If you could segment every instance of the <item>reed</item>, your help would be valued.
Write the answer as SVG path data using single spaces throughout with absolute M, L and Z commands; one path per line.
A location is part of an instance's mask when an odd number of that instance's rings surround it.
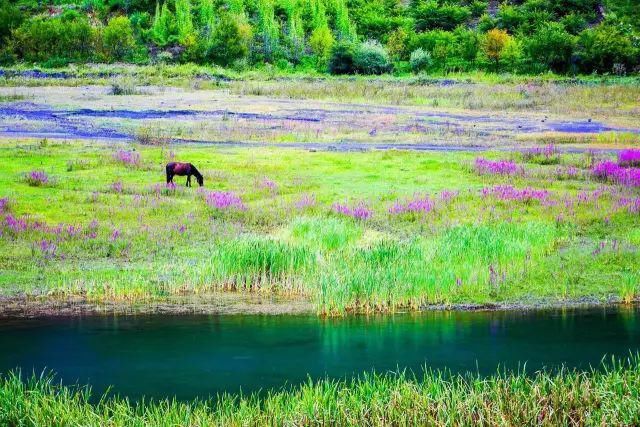
M 269 391 L 262 395 L 220 395 L 213 399 L 182 402 L 172 399 L 131 401 L 117 396 L 93 396 L 88 387 L 65 387 L 58 384 L 53 375 L 23 377 L 19 372 L 8 373 L 0 378 L 0 423 L 6 425 L 35 426 L 39 425 L 140 426 L 226 425 L 231 426 L 264 425 L 473 425 L 632 425 L 640 423 L 640 364 L 637 355 L 624 360 L 609 360 L 585 372 L 565 369 L 550 371 L 527 372 L 523 369 L 515 372 L 501 371 L 486 377 L 471 373 L 454 375 L 446 371 L 427 370 L 417 375 L 406 372 L 379 374 L 364 374 L 352 380 L 319 380 L 280 390 Z

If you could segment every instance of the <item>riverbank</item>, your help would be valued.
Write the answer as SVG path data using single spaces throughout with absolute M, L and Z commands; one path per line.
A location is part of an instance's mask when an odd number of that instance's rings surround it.
M 146 300 L 126 302 L 115 300 L 110 301 L 90 300 L 79 296 L 64 298 L 20 295 L 16 296 L 0 296 L 0 318 L 28 318 L 88 316 L 168 315 L 267 315 L 271 316 L 284 315 L 318 315 L 317 307 L 311 300 L 300 298 L 225 292 L 219 292 L 215 294 L 150 298 Z M 625 301 L 614 295 L 601 298 L 585 297 L 567 300 L 557 300 L 547 299 L 479 304 L 470 303 L 425 305 L 417 308 L 398 307 L 386 313 L 390 314 L 415 313 L 434 311 L 515 311 L 520 312 L 568 309 L 614 308 L 632 306 L 640 302 L 639 298 Z M 368 310 L 345 312 L 339 315 L 373 315 L 381 313 Z
M 125 399 L 109 397 L 99 400 L 98 404 L 89 403 L 92 395 L 85 389 L 58 387 L 53 377 L 21 377 L 12 373 L 0 378 L 0 423 L 11 425 L 35 425 L 50 424 L 52 419 L 66 425 L 215 425 L 355 425 L 468 425 L 472 424 L 503 425 L 633 425 L 640 422 L 640 405 L 637 393 L 640 388 L 640 365 L 636 356 L 627 361 L 607 362 L 604 369 L 585 372 L 566 370 L 554 373 L 539 372 L 532 375 L 517 373 L 496 374 L 487 378 L 473 375 L 453 376 L 437 371 L 429 372 L 415 378 L 407 374 L 366 375 L 354 381 L 324 380 L 277 392 L 269 392 L 266 397 L 229 395 L 220 396 L 217 400 L 184 402 L 172 400 L 132 403 Z

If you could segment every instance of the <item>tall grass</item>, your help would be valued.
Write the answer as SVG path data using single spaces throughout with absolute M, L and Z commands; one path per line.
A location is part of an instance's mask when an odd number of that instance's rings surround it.
M 107 426 L 165 426 L 210 425 L 238 426 L 259 425 L 572 425 L 637 425 L 640 421 L 640 360 L 635 356 L 627 360 L 606 362 L 598 369 L 581 372 L 571 370 L 541 371 L 529 375 L 522 372 L 499 372 L 488 377 L 473 374 L 455 375 L 440 371 L 426 371 L 417 376 L 406 373 L 365 374 L 354 380 L 330 380 L 310 381 L 297 387 L 269 392 L 264 395 L 221 395 L 213 400 L 184 402 L 169 400 L 132 402 L 124 398 L 106 397 L 91 400 L 90 389 L 59 386 L 51 375 L 23 377 L 18 373 L 11 373 L 0 378 L 0 424 L 12 426 L 65 425 Z

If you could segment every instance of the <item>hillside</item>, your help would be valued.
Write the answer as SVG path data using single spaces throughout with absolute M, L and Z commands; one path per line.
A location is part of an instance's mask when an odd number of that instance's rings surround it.
M 420 72 L 440 73 L 478 70 L 521 73 L 603 73 L 624 74 L 637 73 L 640 68 L 640 10 L 634 0 L 527 0 L 523 1 L 467 0 L 171 0 L 94 0 L 14 1 L 0 0 L 0 62 L 5 65 L 23 62 L 51 66 L 88 62 L 129 62 L 133 63 L 190 62 L 245 69 L 270 63 L 281 69 L 302 69 L 339 74 L 370 74 Z

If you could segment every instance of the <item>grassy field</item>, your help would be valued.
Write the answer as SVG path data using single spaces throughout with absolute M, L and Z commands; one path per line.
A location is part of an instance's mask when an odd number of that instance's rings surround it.
M 398 151 L 328 152 L 271 148 L 231 148 L 192 145 L 146 146 L 132 144 L 4 140 L 0 145 L 2 213 L 0 248 L 0 288 L 5 295 L 81 296 L 94 301 L 138 301 L 220 290 L 293 296 L 313 300 L 319 313 L 338 314 L 350 311 L 417 309 L 429 304 L 460 304 L 560 302 L 588 297 L 591 301 L 636 299 L 639 291 L 640 199 L 637 183 L 595 174 L 594 166 L 614 155 L 562 154 L 551 147 L 524 152 L 466 153 L 422 153 Z M 164 164 L 170 160 L 193 161 L 204 174 L 205 188 L 185 188 L 180 177 L 176 186 L 164 186 Z
M 21 378 L 19 374 L 7 374 L 0 379 L 0 422 L 5 425 L 92 425 L 99 426 L 142 425 L 164 426 L 181 425 L 221 425 L 230 426 L 263 425 L 562 425 L 637 425 L 640 421 L 640 366 L 635 356 L 627 361 L 606 363 L 602 369 L 579 373 L 565 370 L 553 373 L 539 372 L 532 375 L 521 373 L 500 373 L 487 377 L 473 375 L 455 376 L 436 371 L 429 371 L 418 377 L 405 374 L 368 375 L 349 381 L 324 380 L 281 391 L 270 392 L 264 397 L 223 395 L 214 400 L 183 403 L 174 400 L 131 402 L 123 398 L 106 397 L 90 401 L 91 395 L 89 389 L 60 387 L 51 376 Z

